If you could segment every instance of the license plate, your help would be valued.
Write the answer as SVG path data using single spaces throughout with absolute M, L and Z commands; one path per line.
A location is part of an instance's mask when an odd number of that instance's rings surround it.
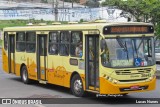
M 131 86 L 130 89 L 135 90 L 139 89 L 139 86 L 135 85 L 137 86 Z

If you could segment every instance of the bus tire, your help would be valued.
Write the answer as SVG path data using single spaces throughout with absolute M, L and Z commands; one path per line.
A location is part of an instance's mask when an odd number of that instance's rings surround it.
M 21 70 L 21 78 L 23 82 L 23 83 L 28 84 L 30 83 L 30 79 L 28 77 L 28 71 L 26 67 L 27 66 L 23 66 Z
M 76 76 L 75 74 L 71 80 L 71 90 L 74 95 L 78 97 L 80 97 L 84 96 L 84 92 L 85 93 L 83 88 L 83 84 L 81 79 L 79 75 L 77 73 Z

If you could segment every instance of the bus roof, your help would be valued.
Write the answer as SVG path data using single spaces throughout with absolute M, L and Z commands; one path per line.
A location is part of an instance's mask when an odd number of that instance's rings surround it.
M 49 25 L 39 26 L 41 25 L 37 26 L 33 25 L 32 26 L 28 26 L 12 27 L 7 27 L 2 30 L 5 31 L 27 31 L 42 30 L 82 30 L 86 29 L 84 30 L 103 28 L 104 26 L 108 26 L 123 25 L 153 25 L 149 23 L 137 22 L 129 22 L 123 23 L 125 22 L 121 23 L 123 22 L 119 23 L 93 23 L 77 24 L 69 24 L 53 25 Z

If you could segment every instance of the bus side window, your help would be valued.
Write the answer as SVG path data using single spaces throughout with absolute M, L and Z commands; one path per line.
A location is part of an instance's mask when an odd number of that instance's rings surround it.
M 79 54 L 82 54 L 83 47 L 82 36 L 82 32 L 78 31 L 75 31 L 71 33 L 71 40 L 70 51 L 70 55 L 74 57 L 75 56 L 76 57 L 80 57 L 81 55 Z
M 36 47 L 36 33 L 34 32 L 27 32 L 26 35 L 26 52 L 31 53 L 35 53 Z
M 67 31 L 63 31 L 65 32 L 61 32 L 60 35 L 60 46 L 59 44 L 60 47 L 59 54 L 63 56 L 68 56 L 69 54 L 69 32 Z
M 4 34 L 4 49 L 7 50 L 8 48 L 8 33 L 6 31 Z
M 49 51 L 48 49 L 49 54 L 53 55 L 57 55 L 58 53 L 58 32 L 50 32 L 49 35 L 49 49 L 48 47 Z
M 25 33 L 23 32 L 17 32 L 16 37 L 16 50 L 19 52 L 24 52 L 26 48 L 25 45 Z

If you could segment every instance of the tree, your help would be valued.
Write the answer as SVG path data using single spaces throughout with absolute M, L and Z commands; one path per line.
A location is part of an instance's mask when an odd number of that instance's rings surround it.
M 99 2 L 96 0 L 87 0 L 86 2 L 86 6 L 91 7 L 99 7 Z
M 104 6 L 106 5 L 111 6 L 116 6 L 116 8 L 118 8 L 124 11 L 124 12 L 128 12 L 129 13 L 135 17 L 136 21 L 138 21 L 138 22 L 143 20 L 144 21 L 148 20 L 149 18 L 151 22 L 155 23 L 157 20 L 157 15 L 158 17 L 160 13 L 159 9 L 160 11 L 160 1 L 158 0 L 107 0 L 101 4 Z
M 46 0 L 41 0 L 42 3 L 48 3 L 48 1 Z
M 141 22 L 139 21 L 149 22 L 153 23 L 155 26 L 157 35 L 159 35 L 160 37 L 160 0 L 107 0 L 101 4 L 103 5 L 101 6 L 114 6 L 119 9 L 123 11 L 122 14 L 127 12 L 128 13 L 132 15 L 136 20 L 136 21 Z

